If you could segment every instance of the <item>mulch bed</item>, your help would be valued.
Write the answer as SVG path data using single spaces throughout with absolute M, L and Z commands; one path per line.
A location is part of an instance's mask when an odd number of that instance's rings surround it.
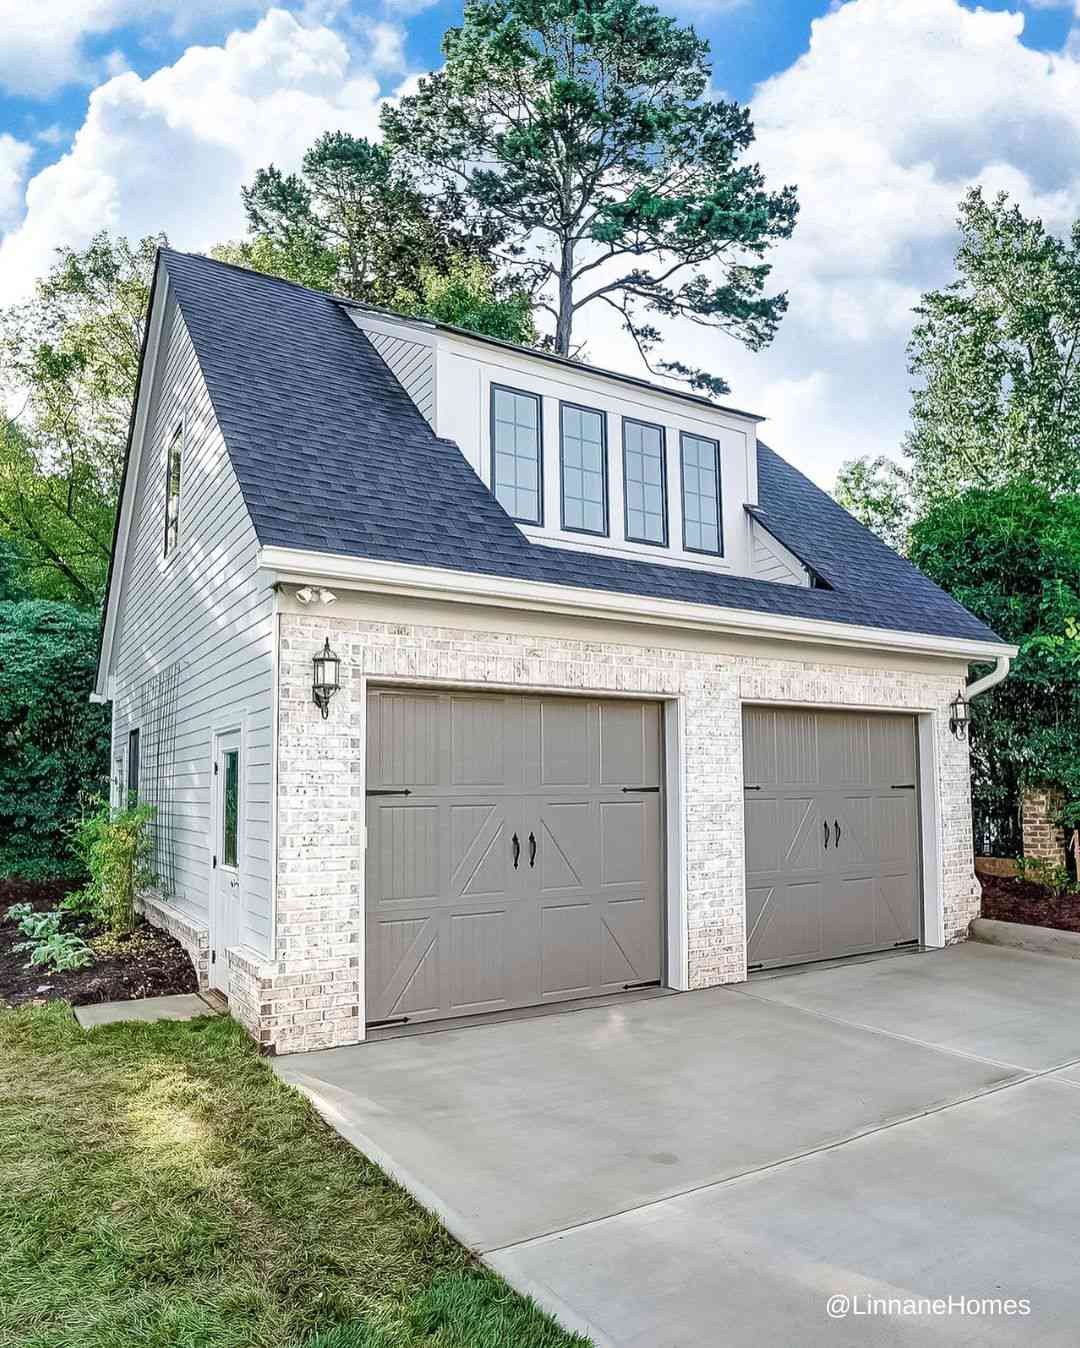
M 1043 886 L 1014 877 L 980 874 L 979 878 L 983 892 L 981 914 L 984 918 L 1014 922 L 1069 931 L 1080 932 L 1080 893 L 1058 898 L 1050 894 Z
M 99 956 L 92 965 L 56 974 L 38 966 L 26 967 L 26 954 L 12 948 L 25 939 L 15 923 L 6 920 L 7 907 L 16 902 L 29 902 L 37 912 L 55 909 L 67 890 L 63 884 L 46 884 L 0 879 L 0 1005 L 16 1006 L 37 1005 L 60 998 L 76 1005 L 198 991 L 198 980 L 188 955 L 174 939 L 141 922 L 129 938 L 113 938 L 87 922 L 71 916 L 64 923 L 65 929 L 79 932 Z

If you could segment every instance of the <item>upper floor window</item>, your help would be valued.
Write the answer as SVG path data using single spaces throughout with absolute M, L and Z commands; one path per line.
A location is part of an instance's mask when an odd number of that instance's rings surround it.
M 170 442 L 167 454 L 164 552 L 166 557 L 177 548 L 179 537 L 179 526 L 183 425 L 177 427 Z
M 623 418 L 623 453 L 626 537 L 628 541 L 666 545 L 668 541 L 665 437 L 663 429 L 659 426 Z
M 603 535 L 608 533 L 606 417 L 601 412 L 563 402 L 560 406 L 560 429 L 562 496 L 562 527 L 567 530 Z
M 720 479 L 719 446 L 716 441 L 685 432 L 681 435 L 681 464 L 684 546 L 687 550 L 722 555 L 723 546 L 720 504 Z
M 539 525 L 543 519 L 541 478 L 542 464 L 541 412 L 539 396 L 493 385 L 491 414 L 492 482 L 494 495 L 514 520 Z

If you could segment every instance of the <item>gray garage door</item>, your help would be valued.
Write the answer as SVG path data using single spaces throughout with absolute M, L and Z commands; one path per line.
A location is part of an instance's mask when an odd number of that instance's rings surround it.
M 371 691 L 368 704 L 366 929 L 367 1020 L 426 1020 L 608 993 L 661 978 L 661 788 L 659 707 L 648 703 L 388 689 Z
M 748 957 L 752 969 L 871 951 L 916 942 L 920 934 L 915 721 L 911 716 L 747 708 L 744 713 L 744 743 Z

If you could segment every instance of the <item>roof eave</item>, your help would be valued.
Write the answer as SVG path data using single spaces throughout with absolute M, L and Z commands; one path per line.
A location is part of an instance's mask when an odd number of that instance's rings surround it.
M 377 593 L 600 618 L 610 620 L 854 648 L 945 657 L 974 663 L 1017 654 L 1017 647 L 1003 643 L 867 627 L 821 619 L 797 617 L 513 578 L 370 559 L 348 555 L 275 546 L 260 547 L 260 566 L 275 582 L 302 584 L 314 581 L 350 586 Z

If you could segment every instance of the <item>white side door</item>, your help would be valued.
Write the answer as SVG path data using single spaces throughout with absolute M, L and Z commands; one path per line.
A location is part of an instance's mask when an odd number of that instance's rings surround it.
M 241 837 L 243 774 L 240 731 L 235 730 L 215 736 L 213 779 L 212 883 L 211 904 L 211 946 L 210 985 L 228 995 L 229 991 L 227 949 L 239 943 L 240 923 L 243 888 Z

